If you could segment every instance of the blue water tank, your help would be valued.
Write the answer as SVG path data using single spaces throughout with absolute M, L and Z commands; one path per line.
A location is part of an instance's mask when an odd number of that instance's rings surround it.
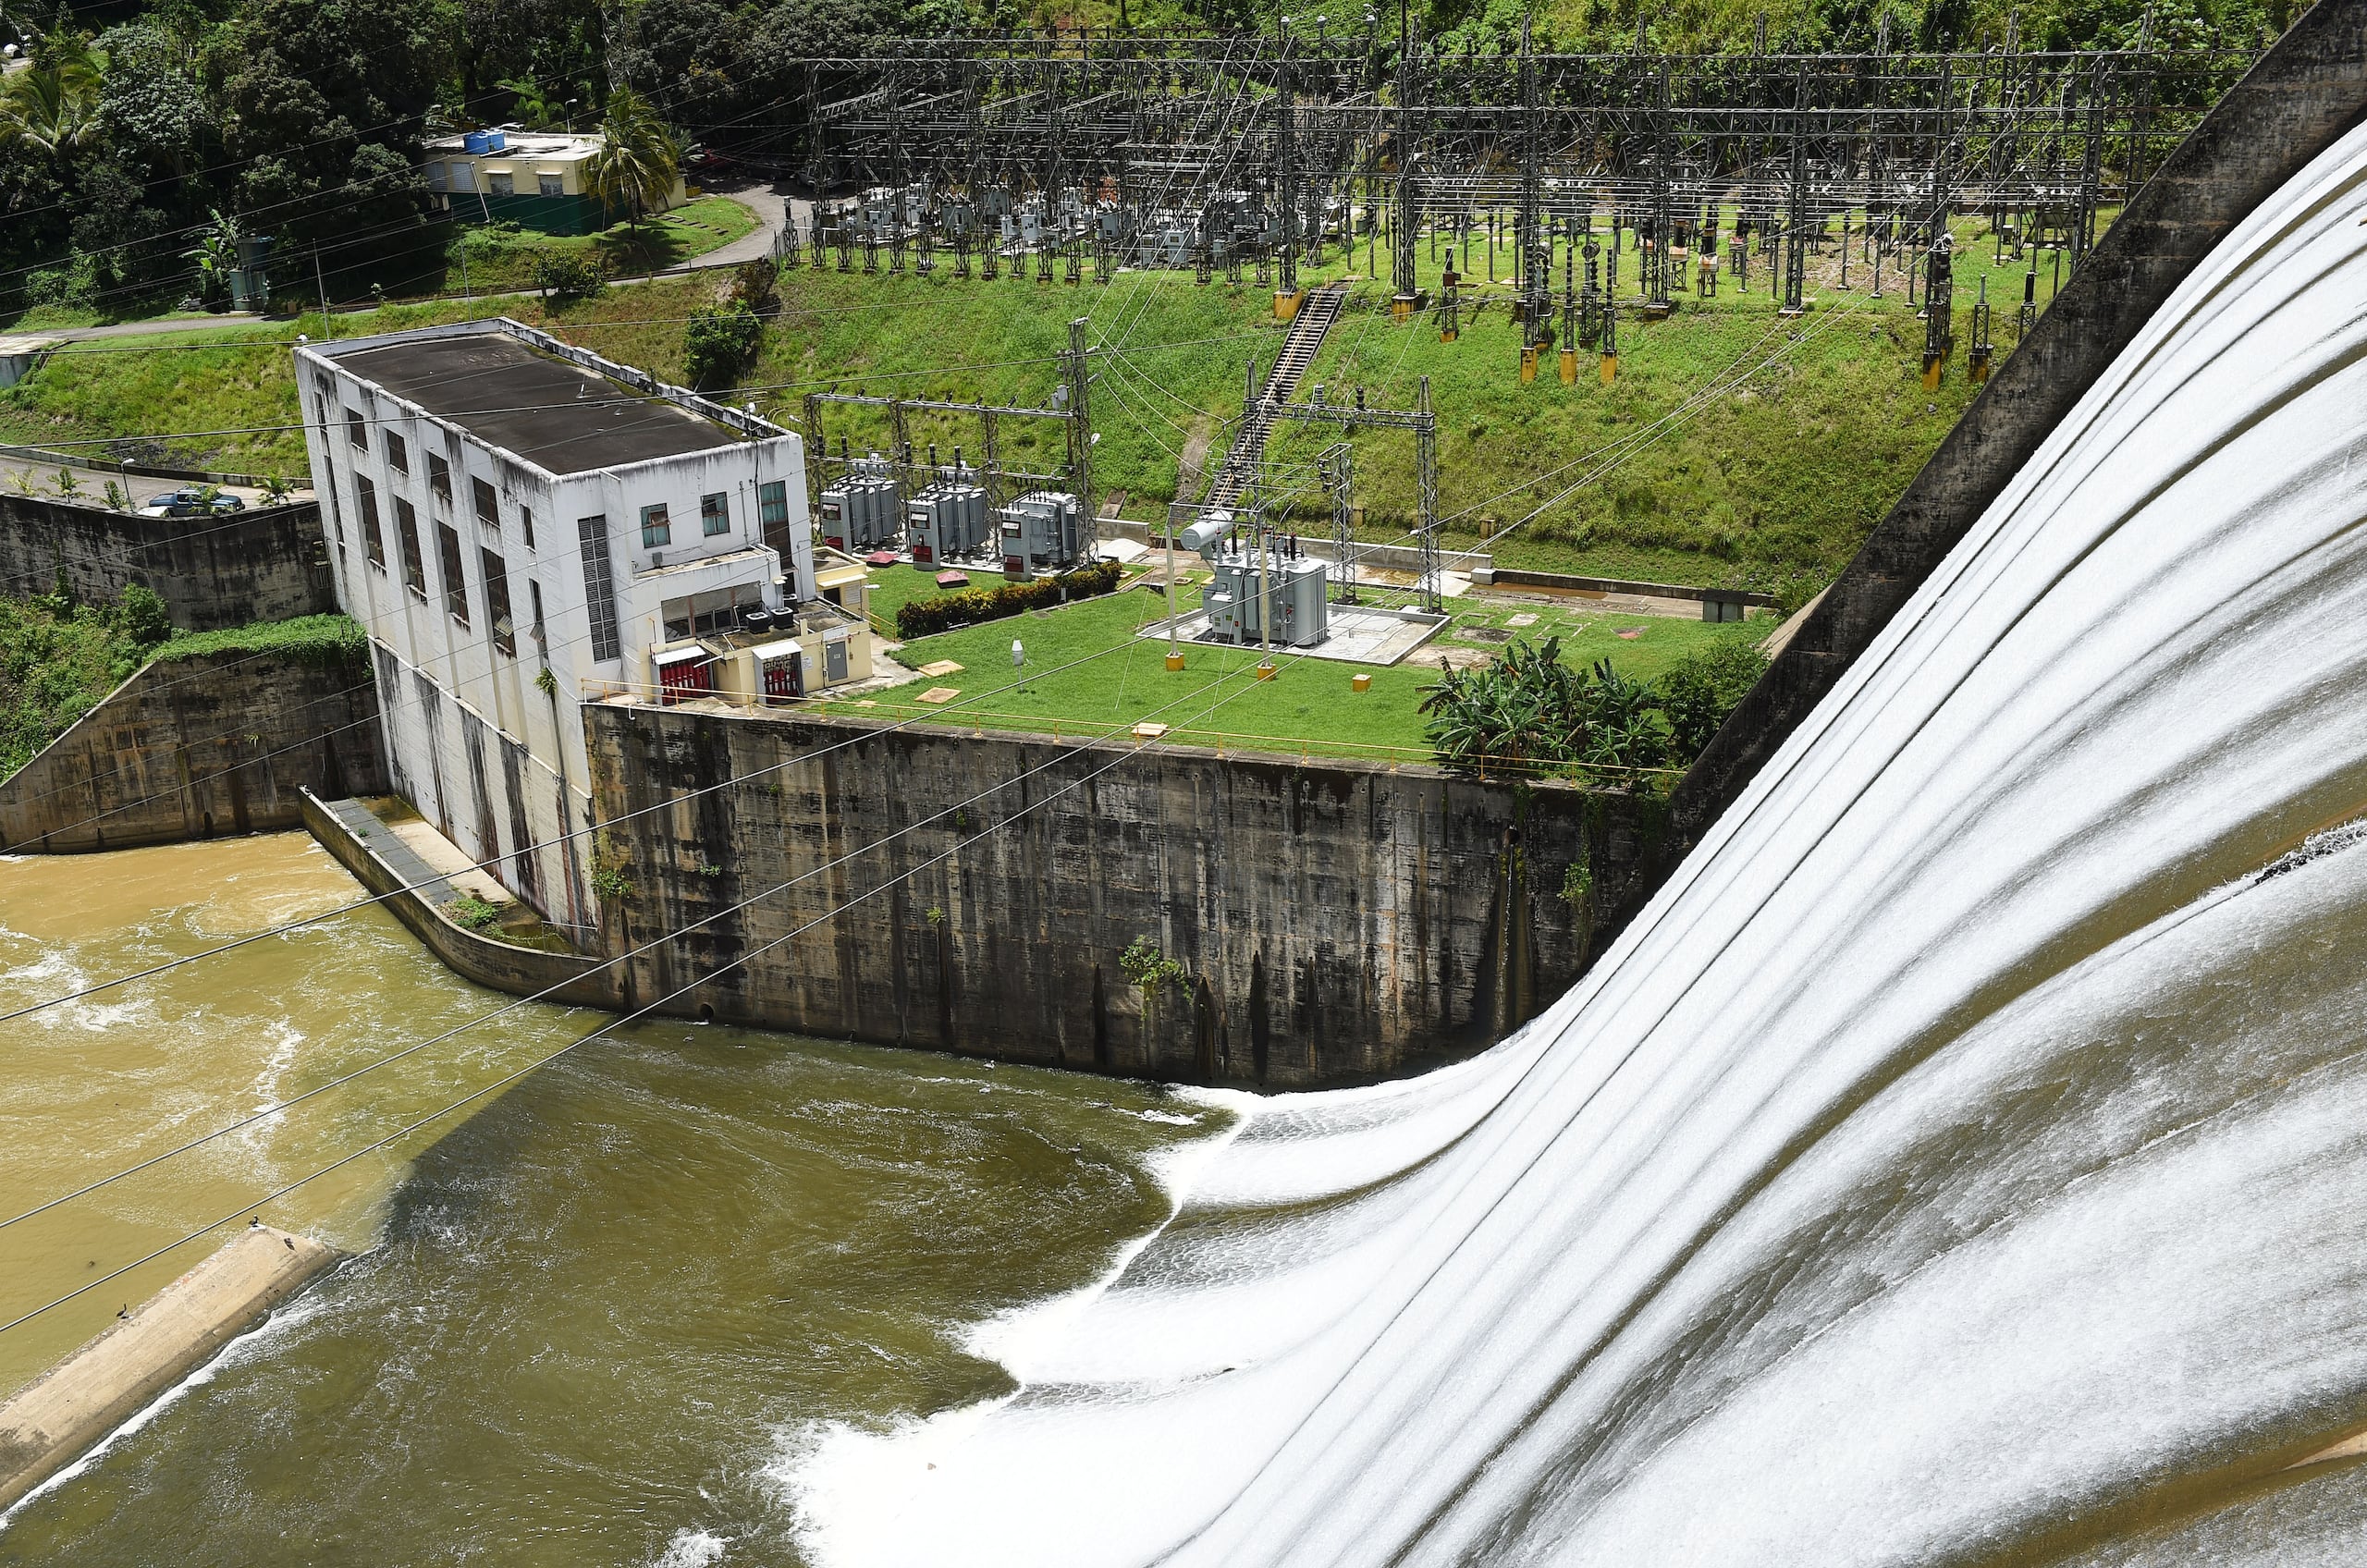
M 487 133 L 485 138 L 487 144 L 485 151 L 497 153 L 506 151 L 507 140 L 505 131 L 495 130 Z
M 487 133 L 483 131 L 469 131 L 464 134 L 463 141 L 465 150 L 472 154 L 484 154 L 489 151 L 489 138 Z

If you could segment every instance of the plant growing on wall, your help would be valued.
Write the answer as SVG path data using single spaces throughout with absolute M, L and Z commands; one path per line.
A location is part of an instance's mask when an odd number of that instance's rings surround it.
M 1168 958 L 1147 935 L 1137 937 L 1120 956 L 1120 966 L 1141 993 L 1145 1031 L 1151 1029 L 1160 992 L 1171 984 L 1180 988 L 1188 982 L 1188 973 L 1181 963 Z
M 698 311 L 684 328 L 684 353 L 687 375 L 695 390 L 714 390 L 730 384 L 754 357 L 762 329 L 755 314 L 744 309 L 722 310 L 710 307 Z

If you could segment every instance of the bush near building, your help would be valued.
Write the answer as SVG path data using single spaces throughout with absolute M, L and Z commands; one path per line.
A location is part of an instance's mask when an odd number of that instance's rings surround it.
M 1115 591 L 1122 572 L 1116 562 L 1101 562 L 1056 577 L 1000 585 L 991 589 L 964 589 L 906 602 L 895 611 L 899 640 L 908 641 L 962 627 L 1014 616 L 1031 609 L 1049 608 L 1064 603 L 1107 594 Z

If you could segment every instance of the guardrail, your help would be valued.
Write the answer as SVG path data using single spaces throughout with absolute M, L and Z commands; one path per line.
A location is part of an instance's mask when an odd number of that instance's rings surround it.
M 1056 743 L 1089 744 L 1127 740 L 1209 749 L 1220 759 L 1230 753 L 1293 757 L 1304 764 L 1318 760 L 1375 762 L 1395 769 L 1414 766 L 1472 773 L 1479 779 L 1559 780 L 1585 785 L 1617 779 L 1629 787 L 1662 779 L 1673 785 L 1686 769 L 1557 762 L 1506 755 L 1461 758 L 1449 765 L 1432 748 L 1311 737 L 1249 734 L 1146 721 L 1097 721 L 963 707 L 956 701 L 940 706 L 894 699 L 816 696 L 761 699 L 743 693 L 708 692 L 691 697 L 652 684 L 596 680 L 583 687 L 585 701 L 628 700 L 656 705 L 785 717 L 903 723 L 925 722 L 938 729 L 969 729 L 973 739 L 983 739 L 988 730 L 1047 737 Z M 856 700 L 868 704 L 859 713 L 848 711 Z

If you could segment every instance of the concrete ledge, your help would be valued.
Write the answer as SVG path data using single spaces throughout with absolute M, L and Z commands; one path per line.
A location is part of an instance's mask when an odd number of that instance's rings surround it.
M 1598 578 L 1561 573 L 1496 568 L 1491 576 L 1496 586 L 1529 586 L 1588 593 L 1617 594 L 1772 607 L 1776 602 L 1771 594 L 1752 591 L 1698 587 Z
M 267 1227 L 238 1235 L 131 1314 L 0 1405 L 0 1509 L 6 1509 L 68 1464 L 337 1260 L 339 1253 L 321 1243 Z
M 554 1003 L 624 1011 L 632 1005 L 607 962 L 577 954 L 548 952 L 513 946 L 467 930 L 452 923 L 416 892 L 406 890 L 408 881 L 374 849 L 356 837 L 326 804 L 309 790 L 302 790 L 299 805 L 306 829 L 441 961 L 461 976 L 484 986 L 516 996 L 547 995 Z

